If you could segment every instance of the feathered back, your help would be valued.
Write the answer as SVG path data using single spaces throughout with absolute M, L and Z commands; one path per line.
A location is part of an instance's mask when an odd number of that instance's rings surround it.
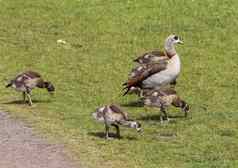
M 117 105 L 113 104 L 108 107 L 113 111 L 113 112 L 122 116 L 124 120 L 128 120 L 128 114 L 120 109 L 122 108 Z
M 35 87 L 44 88 L 44 82 L 39 73 L 32 71 L 25 71 L 25 72 L 18 74 L 15 78 L 10 81 L 8 85 L 6 85 L 6 87 L 10 87 L 11 86 L 17 89 L 18 90 L 24 91 L 27 89 L 25 88 L 32 89 Z
M 23 73 L 21 73 L 31 78 L 41 78 L 41 75 L 39 73 L 32 71 L 27 71 Z
M 150 63 L 155 62 L 166 59 L 169 59 L 166 54 L 165 52 L 157 50 L 153 50 L 153 51 L 145 53 L 137 58 L 133 60 L 135 61 L 133 62 L 136 62 L 140 64 L 146 64 Z

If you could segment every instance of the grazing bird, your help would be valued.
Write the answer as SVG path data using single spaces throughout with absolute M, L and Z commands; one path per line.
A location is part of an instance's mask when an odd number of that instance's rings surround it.
M 149 91 L 145 92 L 144 95 L 146 97 L 142 98 L 142 99 L 145 105 L 148 106 L 160 108 L 161 113 L 162 111 L 163 116 L 161 115 L 160 116 L 160 121 L 163 122 L 163 118 L 164 116 L 167 121 L 169 119 L 166 112 L 166 108 L 171 105 L 181 108 L 184 113 L 185 113 L 185 117 L 187 117 L 187 113 L 189 112 L 189 106 L 185 101 L 180 98 L 174 89 L 168 88 L 162 88 L 164 89 Z
M 106 105 L 102 107 L 98 108 L 97 108 L 96 112 L 93 113 L 93 116 L 97 121 L 102 122 L 105 124 L 105 134 L 106 139 L 109 139 L 109 128 L 110 126 L 114 126 L 115 127 L 117 131 L 116 133 L 118 138 L 120 137 L 120 132 L 119 125 L 121 125 L 127 127 L 136 129 L 139 133 L 141 130 L 141 124 L 135 121 L 128 118 L 128 114 L 122 110 L 121 109 L 119 106 L 112 104 L 110 105 Z
M 31 71 L 27 71 L 18 75 L 6 85 L 6 88 L 10 87 L 14 88 L 18 91 L 22 92 L 23 94 L 23 99 L 25 103 L 27 96 L 30 107 L 32 104 L 31 95 L 30 97 L 31 90 L 35 88 L 35 87 L 42 88 L 46 88 L 49 93 L 53 93 L 55 90 L 55 88 L 50 82 L 44 81 L 39 73 Z
M 129 92 L 131 88 L 136 87 L 138 87 L 142 89 L 158 89 L 166 85 L 171 84 L 175 85 L 176 83 L 176 79 L 178 76 L 180 72 L 181 66 L 179 55 L 177 53 L 175 49 L 175 44 L 180 44 L 184 43 L 179 39 L 179 37 L 175 35 L 170 35 L 165 41 L 165 52 L 156 51 L 148 52 L 134 60 L 140 63 L 136 68 L 132 69 L 131 73 L 130 73 L 128 81 L 123 84 L 124 85 L 126 90 L 124 94 L 125 95 Z

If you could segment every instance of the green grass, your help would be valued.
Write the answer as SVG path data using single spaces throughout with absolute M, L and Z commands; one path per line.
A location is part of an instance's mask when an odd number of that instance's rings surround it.
M 144 168 L 196 168 L 200 167 L 215 168 L 232 168 L 238 166 L 238 107 L 237 72 L 238 52 L 237 48 L 238 44 L 238 2 L 234 0 L 206 0 L 202 1 L 194 0 L 187 1 L 183 0 L 145 0 L 47 0 L 36 1 L 32 0 L 0 0 L 0 53 L 1 57 L 0 72 L 1 85 L 0 90 L 1 95 L 0 102 L 5 109 L 11 111 L 12 115 L 25 120 L 38 130 L 54 140 L 65 144 L 68 148 L 84 167 L 113 168 L 119 167 Z M 176 122 L 162 125 L 157 120 L 159 113 L 153 109 L 138 107 L 124 107 L 132 118 L 139 120 L 143 125 L 144 133 L 141 135 L 130 129 L 122 129 L 123 140 L 106 141 L 94 134 L 104 131 L 104 127 L 93 120 L 90 115 L 98 106 L 114 102 L 120 104 L 125 104 L 136 100 L 135 96 L 121 97 L 122 84 L 127 78 L 127 74 L 134 65 L 132 59 L 147 50 L 163 47 L 164 40 L 170 33 L 175 33 L 181 36 L 185 44 L 176 48 L 182 59 L 182 72 L 178 81 L 177 90 L 180 94 L 191 106 L 192 119 L 177 118 Z M 33 92 L 33 99 L 38 101 L 33 108 L 20 104 L 8 103 L 22 98 L 20 94 L 4 88 L 4 84 L 17 73 L 27 69 L 31 69 L 39 72 L 54 83 L 57 89 L 55 97 L 51 98 L 45 91 L 37 90 Z M 184 115 L 172 107 L 169 111 L 169 115 Z M 161 138 L 159 134 L 175 134 L 173 138 Z M 67 41 L 66 45 L 57 44 L 58 38 Z

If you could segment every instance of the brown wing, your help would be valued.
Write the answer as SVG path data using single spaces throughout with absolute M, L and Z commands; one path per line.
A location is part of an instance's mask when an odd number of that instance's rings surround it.
M 122 111 L 120 107 L 116 105 L 113 104 L 109 106 L 113 112 L 121 114 L 124 119 L 127 120 L 128 118 L 127 113 Z
M 142 81 L 154 74 L 166 69 L 168 62 L 166 61 L 161 61 L 157 63 L 153 63 L 144 65 L 143 66 L 138 73 L 136 73 L 131 77 L 129 78 L 127 82 L 123 84 L 126 87 L 123 89 L 127 89 L 127 91 L 123 94 L 126 95 L 128 93 L 131 87 L 142 87 L 140 86 L 142 82 Z
M 135 59 L 133 60 L 136 62 L 140 64 L 146 64 L 159 61 L 162 60 L 169 59 L 165 53 L 165 52 L 157 50 L 153 50 L 155 51 L 148 52 L 142 55 Z
M 137 76 L 143 72 L 147 67 L 145 64 L 142 64 L 132 69 L 129 75 L 129 78 L 133 78 Z

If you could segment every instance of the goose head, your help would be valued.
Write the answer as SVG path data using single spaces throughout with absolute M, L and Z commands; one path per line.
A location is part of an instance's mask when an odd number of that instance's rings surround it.
M 176 54 L 175 45 L 178 44 L 183 44 L 183 42 L 179 37 L 179 36 L 172 34 L 170 35 L 169 35 L 165 41 L 165 51 L 168 52 L 166 53 L 170 55 L 174 55 Z
M 170 35 L 169 35 L 165 41 L 165 46 L 170 46 L 178 44 L 183 44 L 183 42 L 179 37 L 179 36 L 172 34 Z

